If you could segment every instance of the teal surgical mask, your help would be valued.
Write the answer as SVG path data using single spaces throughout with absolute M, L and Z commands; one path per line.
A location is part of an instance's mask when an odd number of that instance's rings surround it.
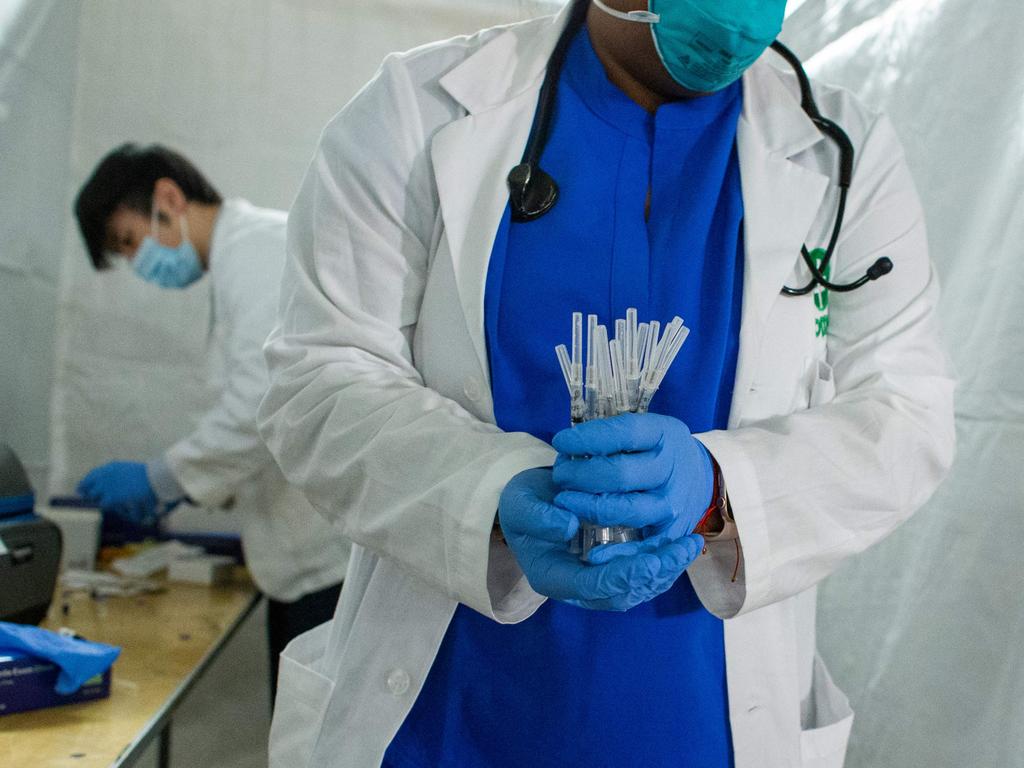
M 708 93 L 720 90 L 737 80 L 776 38 L 782 27 L 785 11 L 786 0 L 648 0 L 648 9 L 625 12 L 611 8 L 600 0 L 592 0 L 598 8 L 618 18 L 651 25 L 656 50 L 666 70 L 679 85 L 693 92 Z
M 157 238 L 157 210 L 154 204 L 152 215 L 151 234 L 143 240 L 135 256 L 133 266 L 135 273 L 144 280 L 164 288 L 185 288 L 199 279 L 204 272 L 196 250 L 188 237 L 187 217 L 181 216 L 182 242 L 176 247 L 162 245 Z

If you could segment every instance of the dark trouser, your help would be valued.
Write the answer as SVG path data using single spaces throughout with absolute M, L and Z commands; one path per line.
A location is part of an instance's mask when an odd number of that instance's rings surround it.
M 342 585 L 340 583 L 306 595 L 293 602 L 281 602 L 268 598 L 267 625 L 270 659 L 271 706 L 275 697 L 280 654 L 288 643 L 297 636 L 331 619 L 334 613 Z

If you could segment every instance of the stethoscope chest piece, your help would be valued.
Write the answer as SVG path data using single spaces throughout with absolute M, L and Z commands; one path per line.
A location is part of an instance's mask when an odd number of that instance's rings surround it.
M 550 175 L 530 162 L 522 162 L 510 171 L 507 178 L 510 195 L 510 200 L 513 222 L 527 222 L 539 218 L 550 210 L 558 200 L 559 192 L 558 185 Z

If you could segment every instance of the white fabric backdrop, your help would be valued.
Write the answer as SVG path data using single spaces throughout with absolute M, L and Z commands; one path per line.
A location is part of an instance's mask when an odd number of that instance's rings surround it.
M 53 375 L 53 342 L 67 191 L 74 78 L 77 54 L 78 5 L 51 0 L 3 0 L 0 4 L 0 441 L 9 443 L 21 457 L 36 488 L 44 489 L 47 469 L 50 383 Z
M 850 695 L 856 712 L 848 767 L 1024 766 L 1024 570 L 1020 552 L 1024 537 L 1024 317 L 1017 306 L 1024 286 L 1024 104 L 1024 4 L 1017 0 L 895 0 L 807 0 L 788 21 L 785 38 L 810 59 L 808 70 L 821 79 L 844 85 L 891 116 L 901 136 L 925 206 L 932 252 L 945 289 L 940 311 L 960 381 L 957 396 L 958 458 L 949 478 L 929 504 L 896 534 L 833 576 L 819 593 L 819 644 L 836 677 Z M 885 290 L 884 280 L 866 290 Z

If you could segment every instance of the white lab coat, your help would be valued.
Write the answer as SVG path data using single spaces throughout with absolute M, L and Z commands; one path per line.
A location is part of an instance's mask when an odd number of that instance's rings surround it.
M 552 464 L 553 449 L 525 433 L 503 433 L 494 424 L 483 323 L 485 277 L 493 239 L 507 201 L 506 174 L 519 161 L 533 118 L 544 67 L 566 15 L 491 30 L 387 58 L 376 78 L 328 125 L 291 213 L 279 327 L 267 342 L 272 384 L 261 407 L 261 429 L 284 471 L 356 545 L 335 619 L 294 641 L 283 655 L 270 748 L 271 766 L 375 766 L 415 700 L 458 601 L 499 622 L 522 622 L 545 600 L 532 591 L 506 549 L 490 540 L 499 492 L 517 471 Z M 952 384 L 938 340 L 934 310 L 938 289 L 928 258 L 920 206 L 889 123 L 867 112 L 846 92 L 818 87 L 821 110 L 844 126 L 860 152 L 833 279 L 852 280 L 883 253 L 896 263 L 892 274 L 860 291 L 830 297 L 831 333 L 820 337 L 815 297 L 783 298 L 780 287 L 807 282 L 799 247 L 825 244 L 835 215 L 835 150 L 801 111 L 795 78 L 773 68 L 769 52 L 746 73 L 738 143 L 746 217 L 743 309 L 738 363 L 729 429 L 699 435 L 724 470 L 742 542 L 742 565 L 733 583 L 734 543 L 716 543 L 688 571 L 703 604 L 724 621 L 730 716 L 737 768 L 832 767 L 842 764 L 853 713 L 815 652 L 815 585 L 844 560 L 889 533 L 930 495 L 953 459 Z
M 179 484 L 196 502 L 213 507 L 229 504 L 241 514 L 241 539 L 248 567 L 259 589 L 276 600 L 290 601 L 343 580 L 351 546 L 311 506 L 298 489 L 288 484 L 260 437 L 256 425 L 256 411 L 267 384 L 267 371 L 261 348 L 274 324 L 285 246 L 286 214 L 280 211 L 258 208 L 241 199 L 225 201 L 218 215 L 211 240 L 210 275 L 212 282 L 214 336 L 224 361 L 225 380 L 219 401 L 202 417 L 194 432 L 168 449 L 163 459 Z

